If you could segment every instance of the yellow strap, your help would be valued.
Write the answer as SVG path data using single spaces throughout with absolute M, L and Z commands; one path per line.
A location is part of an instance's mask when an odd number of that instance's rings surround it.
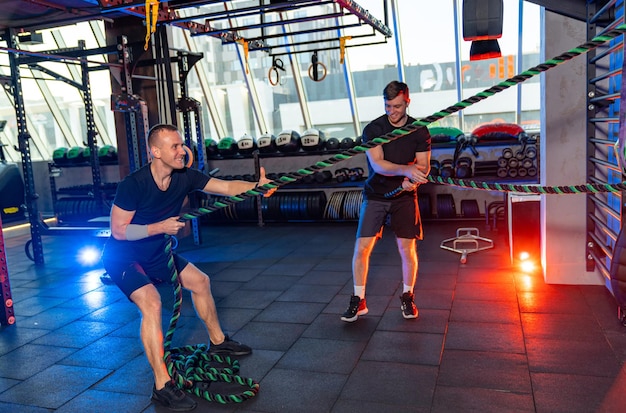
M 340 37 L 340 64 L 342 64 L 344 63 L 345 51 L 346 46 L 345 43 L 346 41 L 351 39 L 353 37 L 349 36 L 342 36 L 344 37 Z
M 145 41 L 144 50 L 148 50 L 150 38 L 152 33 L 156 32 L 156 24 L 158 19 L 159 5 L 159 0 L 146 0 L 145 6 L 146 26 L 146 34 Z
M 246 74 L 250 73 L 249 72 L 248 60 L 249 52 L 249 43 L 244 39 L 237 39 L 237 42 L 241 43 L 243 46 L 244 51 L 244 55 Z

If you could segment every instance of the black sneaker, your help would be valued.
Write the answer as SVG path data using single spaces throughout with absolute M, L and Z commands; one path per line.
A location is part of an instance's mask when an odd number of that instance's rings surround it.
M 401 302 L 401 306 L 402 314 L 405 319 L 413 319 L 418 317 L 418 310 L 414 302 L 414 294 L 409 292 L 404 292 L 400 298 Z
M 360 297 L 352 295 L 351 297 L 349 306 L 342 316 L 340 320 L 347 322 L 353 322 L 357 320 L 359 316 L 364 315 L 368 313 L 368 309 L 366 305 L 366 299 L 360 299 Z
M 220 345 L 210 344 L 208 352 L 212 355 L 237 356 L 241 356 L 251 354 L 252 350 L 249 346 L 243 344 L 236 341 L 230 339 L 228 335 L 226 335 L 224 340 Z
M 153 389 L 151 400 L 164 406 L 174 411 L 189 411 L 195 409 L 197 405 L 196 401 L 195 401 L 181 389 L 172 382 L 170 381 L 166 383 L 165 387 L 157 391 L 155 386 Z

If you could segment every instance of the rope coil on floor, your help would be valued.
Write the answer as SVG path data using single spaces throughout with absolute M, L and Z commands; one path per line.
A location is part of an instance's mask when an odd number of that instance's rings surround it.
M 169 326 L 165 336 L 164 345 L 164 359 L 170 376 L 175 384 L 185 391 L 212 402 L 225 403 L 239 403 L 257 395 L 260 385 L 252 379 L 242 377 L 237 374 L 239 370 L 239 363 L 237 359 L 208 354 L 209 347 L 207 344 L 189 345 L 171 349 L 172 340 L 181 311 L 182 301 L 182 288 L 177 271 L 174 264 L 171 237 L 168 236 L 169 241 L 165 252 L 169 255 L 168 266 L 171 272 L 171 281 L 174 287 L 174 296 L 175 300 Z

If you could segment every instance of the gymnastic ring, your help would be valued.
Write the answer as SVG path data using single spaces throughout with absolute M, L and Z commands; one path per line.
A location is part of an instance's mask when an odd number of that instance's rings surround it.
M 186 164 L 185 167 L 189 168 L 193 165 L 194 159 L 193 153 L 191 149 L 185 145 L 183 145 L 183 149 L 185 150 L 188 159 Z
M 280 75 L 276 66 L 272 66 L 268 71 L 268 79 L 269 83 L 273 86 L 276 86 L 280 81 Z M 273 78 L 272 74 L 275 74 L 275 80 L 273 80 Z
M 314 81 L 319 82 L 323 81 L 325 78 L 327 74 L 327 70 L 326 66 L 322 63 L 320 62 L 316 62 L 318 63 L 312 64 L 310 65 L 308 71 L 309 78 Z M 314 65 L 318 65 L 322 67 L 323 71 L 323 73 L 322 77 L 316 80 L 313 78 L 312 74 L 312 70 L 314 66 Z

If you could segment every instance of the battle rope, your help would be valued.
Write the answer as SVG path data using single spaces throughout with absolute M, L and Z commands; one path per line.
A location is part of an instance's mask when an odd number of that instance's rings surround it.
M 243 201 L 247 198 L 262 195 L 268 191 L 294 182 L 304 177 L 360 154 L 374 147 L 385 144 L 402 137 L 430 124 L 488 98 L 513 86 L 521 83 L 566 61 L 595 49 L 622 34 L 626 31 L 626 24 L 621 24 L 615 28 L 580 45 L 562 54 L 552 58 L 513 77 L 505 80 L 475 95 L 454 104 L 425 118 L 421 119 L 399 128 L 387 134 L 318 162 L 312 165 L 284 175 L 278 179 L 235 196 L 227 197 L 208 206 L 199 208 L 181 216 L 181 220 L 190 220 Z M 474 182 L 428 176 L 429 181 L 436 183 L 459 186 L 463 185 L 471 188 L 503 191 L 526 192 L 546 194 L 569 194 L 585 192 L 618 192 L 625 188 L 626 182 L 615 184 L 587 184 L 568 186 L 535 186 L 511 185 L 494 183 Z
M 174 382 L 181 389 L 212 402 L 225 403 L 239 403 L 257 395 L 259 388 L 259 384 L 250 378 L 244 378 L 237 374 L 239 370 L 239 363 L 237 359 L 208 354 L 209 348 L 207 344 L 189 345 L 178 348 L 171 348 L 172 340 L 181 311 L 182 301 L 182 287 L 174 263 L 171 239 L 168 235 L 168 240 L 166 252 L 169 256 L 168 267 L 171 272 L 171 281 L 174 287 L 174 294 L 175 300 L 168 330 L 165 336 L 164 345 L 164 358 L 168 371 Z M 232 388 L 239 389 L 233 392 Z
M 203 344 L 171 349 L 171 341 L 179 317 L 182 300 L 182 289 L 174 263 L 170 243 L 167 252 L 170 257 L 168 265 L 172 273 L 171 280 L 174 286 L 176 300 L 165 342 L 165 360 L 170 374 L 177 385 L 183 389 L 205 399 L 222 403 L 243 401 L 256 395 L 260 385 L 251 379 L 244 378 L 236 374 L 239 369 L 238 360 L 209 355 L 207 346 Z M 459 111 L 531 78 L 577 56 L 595 49 L 605 43 L 626 32 L 626 24 L 622 24 L 610 31 L 485 90 L 431 115 L 379 137 L 294 172 L 286 174 L 275 180 L 235 196 L 228 197 L 209 206 L 200 208 L 180 216 L 181 221 L 190 220 L 243 201 L 247 198 L 262 195 L 270 190 L 275 189 L 360 154 L 374 147 L 388 143 Z M 551 186 L 521 185 L 479 182 L 428 176 L 429 181 L 435 183 L 495 191 L 505 191 L 544 194 L 569 194 L 589 192 L 616 192 L 626 189 L 626 182 L 615 184 L 587 184 L 567 186 Z M 223 394 L 208 390 L 214 382 L 233 383 L 247 389 L 235 394 Z
M 467 188 L 504 192 L 514 192 L 540 194 L 572 194 L 589 193 L 618 192 L 626 189 L 626 182 L 611 184 L 587 184 L 563 186 L 516 185 L 516 184 L 491 183 L 476 181 L 467 181 L 462 179 L 444 178 L 440 176 L 435 177 L 429 176 L 428 180 L 434 183 L 457 186 Z

